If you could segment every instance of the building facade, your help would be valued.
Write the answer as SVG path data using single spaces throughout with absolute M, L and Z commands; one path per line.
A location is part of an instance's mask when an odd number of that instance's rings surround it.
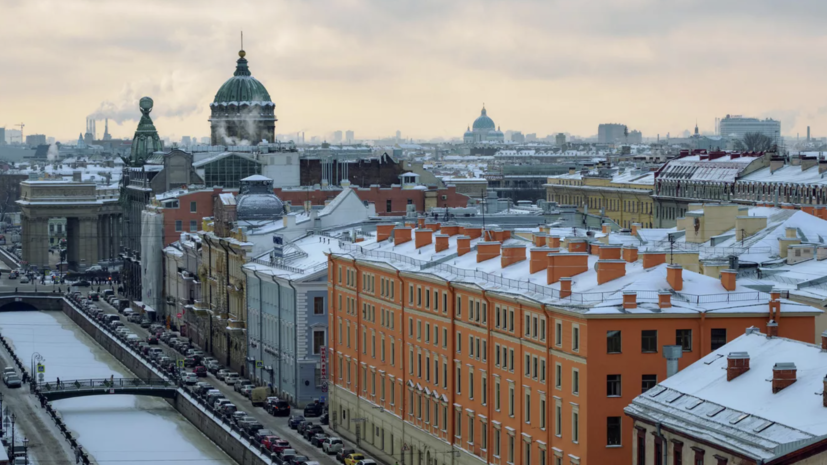
M 781 126 L 780 122 L 769 118 L 762 120 L 757 118 L 745 117 L 738 115 L 725 115 L 727 116 L 719 121 L 720 135 L 734 139 L 743 139 L 747 133 L 758 133 L 767 136 L 777 143 L 780 141 L 780 136 Z
M 627 130 L 627 125 L 612 123 L 607 123 L 598 125 L 598 143 L 604 144 L 626 143 Z
M 377 238 L 353 245 L 341 244 L 331 250 L 328 274 L 330 281 L 329 357 L 331 425 L 336 433 L 355 441 L 370 454 L 391 463 L 482 464 L 629 464 L 632 457 L 631 422 L 622 422 L 623 408 L 636 396 L 666 377 L 667 369 L 660 345 L 679 343 L 682 347 L 681 368 L 722 346 L 750 325 L 765 325 L 774 310 L 770 294 L 754 293 L 749 305 L 726 303 L 729 293 L 755 292 L 739 286 L 665 264 L 665 251 L 638 257 L 636 248 L 600 245 L 598 256 L 587 256 L 588 239 L 537 235 L 527 256 L 528 243 L 501 230 L 427 222 L 412 227 L 377 226 Z M 776 299 L 784 316 L 780 331 L 801 341 L 811 337 L 816 309 Z

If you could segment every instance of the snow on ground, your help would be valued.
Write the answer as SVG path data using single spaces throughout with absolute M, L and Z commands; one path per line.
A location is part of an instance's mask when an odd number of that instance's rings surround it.
M 85 449 L 99 462 L 117 461 L 121 465 L 141 465 L 148 462 L 173 465 L 182 462 L 224 464 L 236 463 L 161 398 L 114 395 L 86 397 L 57 401 L 53 404 Z M 15 352 L 27 364 L 35 350 L 45 358 L 46 380 L 54 380 L 58 377 L 63 381 L 85 378 L 133 377 L 115 358 L 99 346 L 63 314 L 56 312 L 0 312 L 0 332 L 12 340 Z

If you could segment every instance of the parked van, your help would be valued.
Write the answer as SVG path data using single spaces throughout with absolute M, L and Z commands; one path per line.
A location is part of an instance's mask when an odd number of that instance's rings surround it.
M 253 406 L 263 406 L 268 395 L 267 388 L 265 387 L 258 387 L 251 390 L 250 397 Z

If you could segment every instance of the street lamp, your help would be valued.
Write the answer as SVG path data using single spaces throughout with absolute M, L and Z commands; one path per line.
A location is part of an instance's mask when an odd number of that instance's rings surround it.
M 27 465 L 29 464 L 28 457 L 28 446 L 29 440 L 25 437 L 24 436 L 23 443 L 24 447 L 24 451 L 25 465 Z
M 31 379 L 31 383 L 32 389 L 36 382 L 36 373 L 35 368 L 36 364 L 41 364 L 45 362 L 45 358 L 37 352 L 34 352 L 31 357 L 30 373 Z

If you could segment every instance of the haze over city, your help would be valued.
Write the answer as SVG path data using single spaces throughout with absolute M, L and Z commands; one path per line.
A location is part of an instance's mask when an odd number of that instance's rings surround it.
M 780 119 L 785 136 L 827 126 L 827 96 L 822 84 L 826 64 L 817 58 L 827 41 L 821 30 L 827 4 L 814 0 L 790 3 L 768 1 L 688 1 L 664 3 L 655 0 L 568 2 L 546 1 L 410 1 L 362 0 L 325 2 L 191 1 L 27 1 L 3 0 L 0 33 L 4 46 L 0 52 L 0 126 L 27 122 L 27 132 L 48 134 L 60 140 L 76 139 L 86 116 L 109 117 L 114 137 L 129 137 L 138 118 L 137 99 L 147 94 L 157 102 L 153 116 L 165 136 L 202 135 L 215 89 L 234 68 L 242 29 L 252 73 L 269 88 L 276 106 L 277 133 L 307 132 L 308 137 L 351 128 L 359 138 L 386 137 L 401 129 L 404 138 L 453 137 L 473 121 L 484 102 L 503 131 L 511 129 L 542 134 L 561 131 L 586 136 L 595 134 L 598 123 L 616 121 L 642 131 L 646 138 L 693 129 L 696 119 L 702 132 L 714 130 L 714 119 L 729 113 Z

